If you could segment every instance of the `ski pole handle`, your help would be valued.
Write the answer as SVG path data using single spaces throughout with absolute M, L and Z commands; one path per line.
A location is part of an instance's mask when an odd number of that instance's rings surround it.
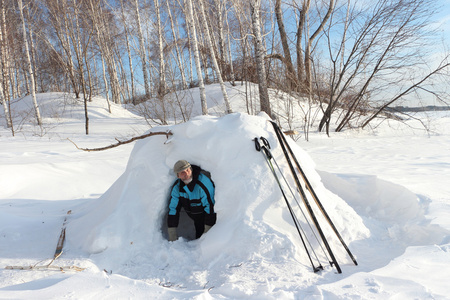
M 257 137 L 256 136 L 253 140 L 255 144 L 256 151 L 260 152 L 261 150 L 261 146 L 259 142 Z
M 273 158 L 273 157 L 269 149 L 265 146 L 263 146 L 262 149 L 265 154 L 269 160 Z
M 267 139 L 261 136 L 260 138 L 264 145 L 265 146 L 269 149 L 271 149 L 270 145 Z

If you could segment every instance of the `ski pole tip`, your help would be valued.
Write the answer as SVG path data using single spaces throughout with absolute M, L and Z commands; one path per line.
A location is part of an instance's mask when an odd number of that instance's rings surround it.
M 315 273 L 322 271 L 324 269 L 322 265 L 321 265 L 317 267 L 316 267 L 312 270 L 314 270 L 314 274 Z

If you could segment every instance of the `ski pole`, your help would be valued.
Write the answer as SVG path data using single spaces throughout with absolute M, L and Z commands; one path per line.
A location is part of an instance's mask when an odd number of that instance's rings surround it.
M 274 168 L 270 161 L 273 157 L 269 151 L 266 146 L 261 146 L 259 142 L 258 143 L 258 138 L 254 137 L 255 147 L 257 151 L 262 153 L 270 169 L 276 180 L 287 205 L 289 211 L 294 222 L 294 224 L 300 237 L 314 272 L 317 272 L 324 269 L 320 264 L 317 268 L 313 262 L 302 234 L 301 233 L 301 226 L 299 225 L 291 206 L 285 194 L 280 181 L 277 176 Z
M 277 168 L 285 183 L 297 205 L 310 229 L 315 239 L 322 250 L 325 256 L 328 260 L 328 256 L 323 248 L 322 244 L 317 236 L 301 206 L 294 193 L 291 188 L 291 187 L 283 173 L 275 158 L 273 158 L 273 162 L 274 162 Z M 270 151 L 270 145 L 266 138 L 262 137 L 260 137 L 260 139 L 267 148 L 267 151 L 271 152 Z M 317 261 L 319 261 L 315 252 L 313 251 Z M 312 249 L 313 249 L 312 245 L 309 242 L 309 240 L 307 240 L 311 248 Z M 269 154 L 273 157 L 272 153 Z
M 276 135 L 284 154 L 287 161 L 293 177 L 299 191 L 303 199 L 303 201 L 312 220 L 329 254 L 331 259 L 330 264 L 332 266 L 334 265 L 339 273 L 342 273 L 341 269 L 327 240 L 315 215 L 305 193 L 301 185 L 297 175 L 290 159 L 289 154 L 284 143 L 280 133 L 282 134 L 281 131 L 277 130 L 276 125 L 273 121 L 272 123 Z
M 271 121 L 274 128 L 277 133 L 277 137 L 279 134 L 283 140 L 284 144 L 286 144 L 288 150 L 291 155 L 292 156 L 297 168 L 303 179 L 307 188 L 308 189 L 317 205 L 329 224 L 332 229 L 335 233 L 344 248 L 355 265 L 359 265 L 348 247 L 337 229 L 329 216 L 315 192 L 306 176 L 301 167 L 292 150 L 288 144 L 284 136 L 282 135 L 281 130 L 275 122 Z

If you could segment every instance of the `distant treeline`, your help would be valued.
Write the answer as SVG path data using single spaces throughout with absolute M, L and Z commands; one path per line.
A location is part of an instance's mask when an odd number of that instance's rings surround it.
M 414 107 L 409 107 L 401 106 L 389 107 L 385 109 L 389 111 L 392 112 L 415 112 L 434 111 L 445 111 L 450 110 L 450 106 L 440 106 L 428 105 L 430 106 Z

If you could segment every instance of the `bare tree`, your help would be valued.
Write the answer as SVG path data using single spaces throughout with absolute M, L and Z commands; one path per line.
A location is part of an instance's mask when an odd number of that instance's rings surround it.
M 184 40 L 180 40 L 176 31 L 176 28 L 174 18 L 173 18 L 170 5 L 169 0 L 166 0 L 168 16 L 170 21 L 173 41 L 173 49 L 174 47 L 176 53 L 175 56 L 177 65 L 180 71 L 181 80 L 182 84 L 182 88 L 185 89 L 187 88 L 187 83 L 186 78 L 183 61 L 182 55 L 182 51 L 180 49 L 179 45 L 179 41 L 182 42 Z
M 28 69 L 30 77 L 31 90 L 31 94 L 35 112 L 36 119 L 39 126 L 42 126 L 42 121 L 40 113 L 39 106 L 36 99 L 36 95 L 35 78 L 32 64 L 30 54 L 28 41 L 26 28 L 26 24 L 23 12 L 23 5 L 22 0 L 18 0 L 18 4 L 19 12 L 22 23 L 23 37 L 25 49 L 25 53 L 27 61 Z
M 253 38 L 255 46 L 255 51 L 257 70 L 258 84 L 259 88 L 260 106 L 261 110 L 267 113 L 272 118 L 272 113 L 271 109 L 266 76 L 265 66 L 264 62 L 265 54 L 261 32 L 260 17 L 261 4 L 261 0 L 251 0 L 250 4 L 251 12 L 253 34 Z
M 11 59 L 9 55 L 8 38 L 7 34 L 6 17 L 6 5 L 5 0 L 0 0 L 1 17 L 0 40 L 1 72 L 1 94 L 3 109 L 4 109 L 7 127 L 11 128 L 13 137 L 14 135 L 14 130 L 11 116 L 10 103 L 10 91 L 9 93 L 10 86 L 9 67 L 9 63 Z
M 208 114 L 205 88 L 202 74 L 202 70 L 200 60 L 200 55 L 197 38 L 197 32 L 196 27 L 194 21 L 194 14 L 192 2 L 191 0 L 185 0 L 185 9 L 186 19 L 189 29 L 191 42 L 191 46 L 193 50 L 194 59 L 196 67 L 199 86 L 200 95 L 202 111 L 203 116 Z
M 217 24 L 217 31 L 218 43 L 217 41 L 218 54 L 217 61 L 218 59 L 222 77 L 226 79 L 225 71 L 226 65 L 225 46 L 224 23 L 224 9 L 225 5 L 224 1 L 220 0 L 214 0 L 214 6 L 215 10 L 212 16 L 216 22 L 213 20 L 212 24 Z M 214 38 L 214 35 L 211 36 Z
M 144 39 L 143 31 L 142 30 L 140 14 L 139 9 L 139 0 L 135 0 L 135 10 L 136 16 L 137 28 L 139 43 L 140 54 L 142 66 L 144 83 L 145 93 L 147 97 L 151 95 L 148 74 L 147 62 L 145 46 Z
M 127 20 L 125 15 L 124 6 L 123 0 L 120 0 L 121 12 L 121 16 L 122 24 L 124 28 L 124 33 L 126 41 L 126 47 L 128 58 L 131 87 L 131 97 L 133 100 L 136 96 L 136 94 L 134 82 L 134 77 L 133 60 L 131 54 L 131 50 L 130 43 L 129 38 L 130 40 L 130 35 L 129 28 L 127 24 Z
M 52 0 L 45 0 L 47 11 L 48 26 L 51 28 L 50 32 L 54 34 L 55 37 L 48 35 L 41 35 L 40 38 L 45 41 L 46 45 L 51 49 L 52 59 L 57 61 L 60 67 L 65 70 L 65 73 L 71 85 L 76 98 L 79 98 L 81 89 L 76 74 L 73 50 L 71 46 L 70 37 L 70 29 L 71 27 L 69 18 L 70 12 L 66 0 L 63 0 L 57 3 Z M 58 42 L 53 42 L 54 39 Z
M 232 33 L 231 35 L 230 28 L 228 18 L 227 16 L 226 20 L 227 24 L 227 52 L 230 69 L 230 77 L 231 83 L 234 87 L 235 85 L 235 78 L 233 62 L 233 54 L 231 46 Z
M 340 117 L 336 132 L 341 130 L 364 115 L 370 115 L 363 124 L 364 126 L 389 105 L 415 90 L 419 89 L 448 66 L 446 62 L 426 73 L 421 71 L 429 68 L 420 68 L 427 65 L 426 56 L 426 42 L 431 32 L 426 27 L 429 23 L 429 16 L 433 15 L 432 6 L 432 0 L 408 0 L 384 1 L 380 0 L 362 11 L 355 6 L 350 8 L 346 7 L 342 17 L 344 26 L 335 27 L 331 26 L 326 33 L 328 41 L 331 66 L 328 85 L 329 90 L 323 116 L 319 125 L 319 130 L 325 129 L 329 133 L 331 118 L 337 108 L 343 108 L 344 112 Z M 341 34 L 340 43 L 335 43 L 337 29 Z
M 304 31 L 306 26 L 306 16 L 308 15 L 310 7 L 310 0 L 303 0 L 301 5 L 298 9 L 299 13 L 299 17 L 296 35 L 296 45 L 297 67 L 297 77 L 298 77 L 297 81 L 300 86 L 299 87 L 300 90 L 305 90 L 304 83 L 304 76 L 305 68 L 304 57 L 303 52 L 304 52 L 302 44 Z
M 440 63 L 436 68 L 428 73 L 422 78 L 415 82 L 410 86 L 403 90 L 398 94 L 394 96 L 375 110 L 362 124 L 361 127 L 363 128 L 368 125 L 371 121 L 377 117 L 389 107 L 393 103 L 415 91 L 420 90 L 424 90 L 429 93 L 438 98 L 441 97 L 434 91 L 429 90 L 424 88 L 423 85 L 433 77 L 435 77 L 441 74 L 445 71 L 448 71 L 450 66 L 449 56 L 446 56 Z M 444 75 L 448 78 L 448 74 Z
M 188 43 L 187 41 L 188 46 L 188 50 L 189 56 L 188 54 L 189 60 L 188 58 L 189 64 L 189 83 L 190 81 L 189 87 L 192 87 L 196 84 L 194 84 L 193 61 L 192 56 L 193 58 L 193 51 L 191 46 L 192 44 L 191 36 L 190 27 L 188 23 L 188 18 L 186 13 L 185 11 L 186 19 L 186 23 L 187 37 Z
M 286 71 L 287 82 L 290 90 L 297 90 L 298 86 L 296 73 L 293 66 L 287 34 L 285 28 L 283 19 L 283 15 L 281 5 L 281 0 L 275 0 L 275 13 L 279 31 L 281 41 L 284 53 L 284 57 L 282 57 L 282 60 L 286 66 L 287 72 Z
M 328 9 L 325 15 L 322 19 L 319 25 L 312 35 L 307 39 L 307 41 L 305 51 L 305 67 L 306 85 L 308 88 L 309 91 L 310 89 L 312 77 L 312 62 L 311 53 L 312 45 L 314 41 L 319 35 L 323 30 L 331 15 L 334 9 L 335 4 L 335 0 L 329 0 L 329 4 Z
M 156 19 L 156 24 L 158 43 L 158 51 L 159 73 L 158 96 L 159 97 L 163 97 L 164 94 L 165 96 L 166 90 L 165 66 L 164 52 L 163 33 L 163 28 L 161 20 L 161 5 L 159 0 L 154 0 Z
M 135 0 L 131 1 L 91 0 L 75 1 L 63 0 L 45 0 L 33 1 L 1 0 L 0 58 L 1 102 L 6 113 L 7 126 L 12 127 L 10 99 L 35 91 L 70 91 L 85 101 L 86 133 L 89 126 L 87 106 L 93 95 L 100 93 L 118 103 L 125 97 L 136 99 L 138 76 L 145 87 L 145 95 L 140 99 L 149 102 L 149 115 L 162 124 L 170 119 L 185 120 L 190 118 L 192 102 L 180 89 L 197 86 L 198 81 L 202 113 L 208 114 L 205 83 L 219 81 L 227 112 L 231 112 L 228 96 L 224 81 L 238 79 L 246 87 L 247 113 L 255 113 L 259 107 L 273 118 L 274 104 L 284 110 L 276 117 L 285 119 L 292 127 L 297 116 L 280 116 L 285 113 L 293 114 L 295 105 L 303 104 L 306 136 L 316 113 L 322 111 L 319 129 L 329 133 L 331 124 L 336 123 L 336 130 L 357 126 L 367 126 L 376 116 L 380 116 L 394 103 L 421 91 L 438 97 L 437 88 L 428 85 L 449 69 L 445 60 L 438 66 L 431 66 L 426 56 L 428 16 L 432 15 L 435 4 L 433 0 L 376 0 L 369 6 L 361 5 L 362 1 L 311 0 L 273 1 L 251 0 L 199 0 Z M 281 88 L 286 92 L 288 103 L 270 103 L 269 88 Z M 258 83 L 259 102 L 252 99 L 255 91 L 251 86 Z M 157 92 L 155 98 L 150 98 L 153 86 Z M 320 110 L 310 110 L 318 102 Z M 16 3 L 26 6 L 18 11 Z M 142 71 L 142 75 L 136 76 L 136 70 Z M 305 108 L 305 98 L 310 109 Z
M 102 61 L 102 65 L 106 63 L 106 69 L 109 76 L 109 81 L 111 88 L 112 101 L 115 103 L 121 103 L 120 96 L 120 86 L 114 52 L 115 45 L 111 37 L 112 35 L 110 28 L 112 24 L 109 21 L 107 17 L 108 13 L 102 5 L 102 0 L 89 0 L 89 15 L 95 31 Z M 105 72 L 103 72 L 106 92 L 108 95 L 108 84 Z
M 85 131 L 86 135 L 89 134 L 89 125 L 88 104 L 92 99 L 92 85 L 90 69 L 89 65 L 90 61 L 87 56 L 88 52 L 88 48 L 91 42 L 92 37 L 94 33 L 94 26 L 90 23 L 87 20 L 82 12 L 83 7 L 81 6 L 87 3 L 70 3 L 69 10 L 73 18 L 67 25 L 70 43 L 70 46 L 73 50 L 75 54 L 77 68 L 76 69 L 78 82 L 81 88 L 84 103 L 85 125 Z
M 231 107 L 229 101 L 228 96 L 225 85 L 222 78 L 222 74 L 217 61 L 216 55 L 214 50 L 214 46 L 212 40 L 209 30 L 205 14 L 205 9 L 204 5 L 203 0 L 199 0 L 200 9 L 200 13 L 202 20 L 202 21 L 204 28 L 206 39 L 208 43 L 210 52 L 210 56 L 213 63 L 214 68 L 216 72 L 221 89 L 224 100 L 226 107 L 226 112 L 227 114 L 232 113 Z

